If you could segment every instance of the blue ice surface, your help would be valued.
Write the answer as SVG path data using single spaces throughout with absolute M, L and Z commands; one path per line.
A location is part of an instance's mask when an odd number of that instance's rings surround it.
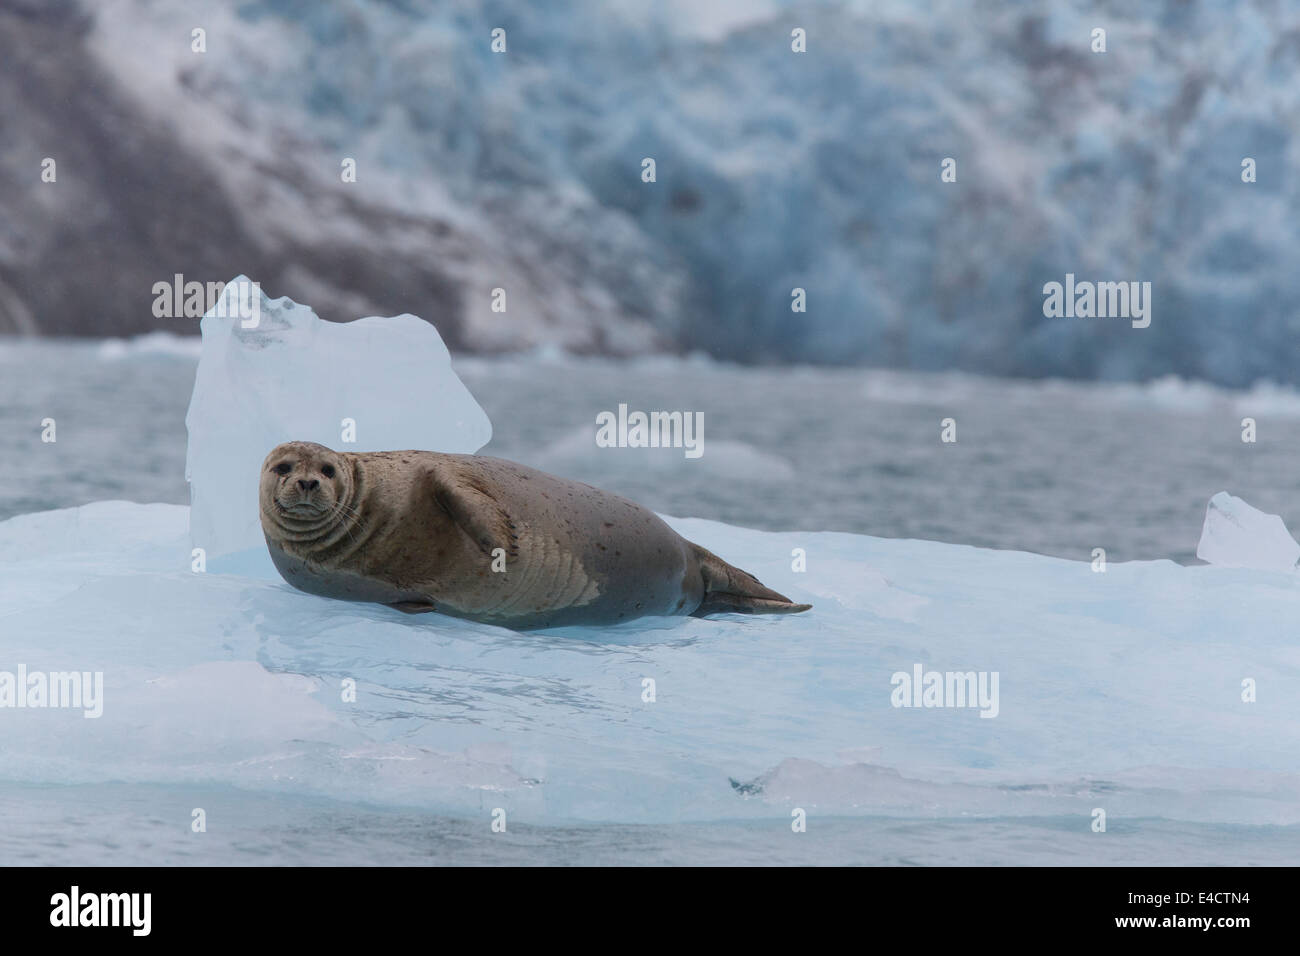
M 648 619 L 613 628 L 523 633 L 429 614 L 410 617 L 377 605 L 336 602 L 293 591 L 256 550 L 220 559 L 204 573 L 193 572 L 185 506 L 100 502 L 78 508 L 24 515 L 0 523 L 0 602 L 5 669 L 104 671 L 104 714 L 88 720 L 78 710 L 6 710 L 3 778 L 9 782 L 204 784 L 480 818 L 499 806 L 516 823 L 655 823 L 785 819 L 798 807 L 809 815 L 955 818 L 1074 817 L 1085 831 L 1098 807 L 1113 821 L 1149 818 L 1227 825 L 1300 823 L 1300 699 L 1292 692 L 1300 665 L 1294 630 L 1300 587 L 1292 573 L 1177 565 L 1167 561 L 1093 565 L 1023 553 L 834 533 L 765 533 L 699 520 L 668 519 L 677 530 L 815 609 L 797 616 Z M 975 708 L 894 708 L 891 677 L 921 664 L 924 670 L 999 672 L 998 716 L 983 719 Z M 805 550 L 807 571 L 792 570 L 793 549 Z M 1245 679 L 1255 681 L 1256 702 L 1242 700 Z M 357 682 L 356 702 L 342 699 L 348 680 Z

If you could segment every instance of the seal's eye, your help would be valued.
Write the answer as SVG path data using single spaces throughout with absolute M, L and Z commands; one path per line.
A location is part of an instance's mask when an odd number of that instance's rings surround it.
M 325 465 L 321 468 L 321 472 L 324 477 L 332 479 L 335 475 L 335 469 L 330 465 Z
M 282 462 L 274 467 L 275 473 L 282 476 L 289 474 L 292 469 L 292 465 L 286 462 Z

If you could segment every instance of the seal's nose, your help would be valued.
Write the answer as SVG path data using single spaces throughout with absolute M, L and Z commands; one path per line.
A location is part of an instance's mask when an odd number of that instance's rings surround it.
M 320 481 L 315 479 L 310 480 L 300 479 L 297 482 L 298 487 L 303 491 L 309 491 L 314 490 L 319 487 Z

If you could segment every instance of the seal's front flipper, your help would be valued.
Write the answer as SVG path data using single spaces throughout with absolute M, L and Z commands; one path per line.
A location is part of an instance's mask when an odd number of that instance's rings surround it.
M 473 540 L 486 555 L 493 556 L 494 549 L 501 548 L 511 557 L 518 557 L 518 531 L 511 517 L 495 496 L 487 483 L 471 471 L 458 472 L 451 468 L 441 466 L 430 471 L 428 492 L 453 522 Z
M 389 603 L 388 606 L 408 614 L 415 614 L 433 612 L 437 610 L 435 606 L 432 602 L 413 600 L 408 601 L 401 601 Z
M 785 596 L 763 585 L 752 575 L 730 564 L 703 548 L 692 543 L 699 561 L 705 589 L 703 599 L 691 616 L 703 616 L 716 613 L 797 613 L 811 609 L 812 605 L 795 603 Z

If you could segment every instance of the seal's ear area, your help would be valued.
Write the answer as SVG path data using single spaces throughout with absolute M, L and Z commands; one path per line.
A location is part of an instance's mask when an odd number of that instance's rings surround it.
M 438 506 L 490 557 L 496 548 L 503 548 L 509 557 L 518 557 L 518 532 L 515 523 L 493 493 L 492 489 L 480 476 L 466 472 L 461 472 L 451 465 L 440 464 L 428 471 L 429 490 Z
M 293 443 L 282 443 L 272 448 L 263 461 L 262 470 L 265 471 L 269 469 L 275 461 L 282 458 L 293 457 L 295 451 L 290 447 Z

